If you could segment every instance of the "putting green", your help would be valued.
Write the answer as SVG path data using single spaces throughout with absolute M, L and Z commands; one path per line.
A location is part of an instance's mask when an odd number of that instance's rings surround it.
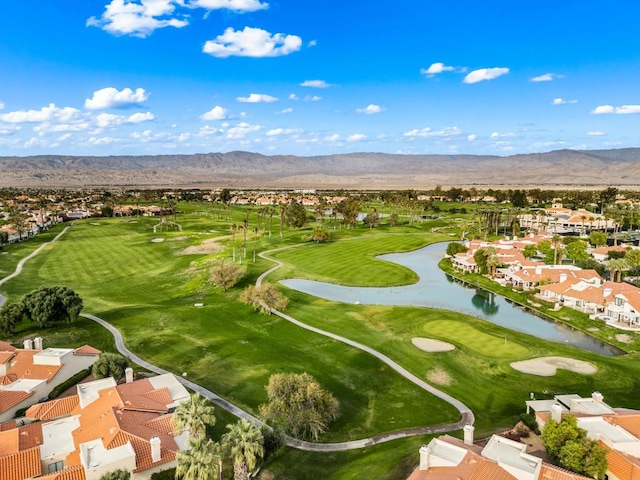
M 430 336 L 439 338 L 459 344 L 470 349 L 479 354 L 491 357 L 502 358 L 517 358 L 525 356 L 529 353 L 529 349 L 521 344 L 511 341 L 506 337 L 502 337 L 488 334 L 462 322 L 456 322 L 457 324 L 453 326 L 451 321 L 434 321 L 425 324 L 423 328 Z

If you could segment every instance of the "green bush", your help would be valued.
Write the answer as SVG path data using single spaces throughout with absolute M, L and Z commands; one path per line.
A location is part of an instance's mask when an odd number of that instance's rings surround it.
M 54 388 L 49 395 L 49 398 L 52 399 L 57 397 L 65 391 L 70 388 L 77 384 L 91 374 L 91 368 L 87 369 L 84 369 L 74 375 L 65 381 Z
M 538 424 L 534 416 L 531 415 L 527 413 L 521 413 L 520 417 L 523 423 L 532 431 L 538 435 L 540 434 L 540 432 Z
M 152 480 L 174 480 L 175 478 L 175 468 L 158 472 L 152 474 L 150 478 Z

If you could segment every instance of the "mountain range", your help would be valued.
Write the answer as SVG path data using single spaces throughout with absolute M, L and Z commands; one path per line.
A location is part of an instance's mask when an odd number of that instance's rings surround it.
M 557 188 L 595 188 L 609 185 L 625 188 L 637 188 L 640 184 L 640 148 L 604 150 L 558 150 L 542 153 L 501 156 L 479 155 L 412 155 L 377 153 L 355 153 L 315 156 L 269 155 L 239 151 L 207 154 L 138 156 L 64 156 L 48 155 L 24 157 L 0 157 L 0 187 L 168 187 L 201 188 L 215 187 L 283 189 L 298 188 L 390 189 L 403 188 L 429 189 L 437 185 L 488 188 L 526 187 Z

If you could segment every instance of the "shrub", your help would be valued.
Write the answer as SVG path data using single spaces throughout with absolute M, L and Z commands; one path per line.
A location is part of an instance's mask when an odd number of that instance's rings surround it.
M 84 369 L 74 375 L 65 381 L 54 388 L 49 395 L 49 398 L 52 399 L 57 397 L 65 391 L 70 388 L 74 386 L 91 374 L 91 368 L 87 369 Z
M 540 434 L 539 427 L 535 417 L 527 413 L 522 413 L 520 416 L 522 423 L 525 425 L 532 431 L 538 435 Z
M 175 468 L 167 470 L 165 470 L 158 472 L 153 473 L 150 478 L 152 480 L 175 480 L 176 475 L 175 474 Z

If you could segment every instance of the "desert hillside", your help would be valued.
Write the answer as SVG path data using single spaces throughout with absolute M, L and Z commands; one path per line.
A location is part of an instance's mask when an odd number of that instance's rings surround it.
M 248 152 L 239 152 L 179 155 L 88 157 L 78 156 L 62 156 L 0 157 L 0 187 L 70 187 L 91 186 L 102 187 L 131 186 L 152 187 L 156 186 L 262 188 L 334 188 L 367 189 L 402 188 L 431 188 L 435 186 L 521 187 L 598 187 L 606 185 L 634 188 L 640 185 L 640 147 L 627 149 L 582 151 L 560 150 L 544 153 L 508 156 L 444 155 L 407 155 L 376 153 L 355 153 L 307 157 L 278 155 L 269 156 Z

